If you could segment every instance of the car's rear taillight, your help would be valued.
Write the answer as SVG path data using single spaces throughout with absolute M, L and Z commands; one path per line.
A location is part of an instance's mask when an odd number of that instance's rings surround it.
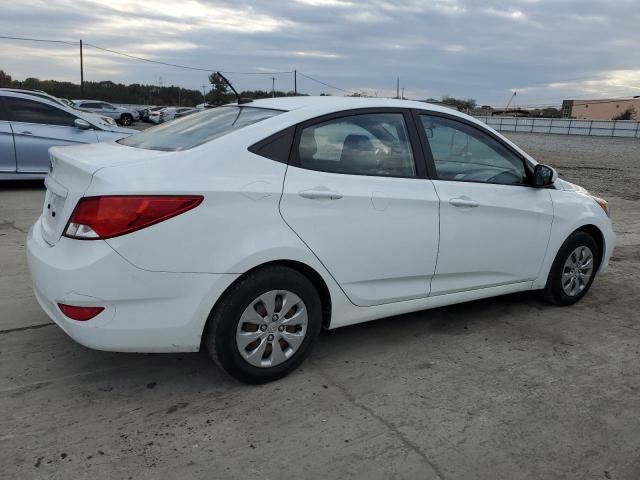
M 79 321 L 87 321 L 93 318 L 103 311 L 105 307 L 92 307 L 74 306 L 58 303 L 58 306 L 63 314 L 69 318 Z
M 196 207 L 203 201 L 203 196 L 104 196 L 84 197 L 77 204 L 70 218 L 63 235 L 70 238 L 88 240 L 105 239 L 127 234 L 158 223 L 183 213 Z

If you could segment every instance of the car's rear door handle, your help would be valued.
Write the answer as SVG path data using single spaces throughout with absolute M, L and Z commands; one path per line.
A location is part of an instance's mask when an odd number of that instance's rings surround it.
M 21 132 L 20 133 L 20 134 L 27 135 L 32 135 L 34 134 L 30 131 L 23 131 Z
M 299 192 L 299 195 L 304 198 L 310 199 L 323 200 L 336 200 L 341 199 L 343 195 L 339 192 L 331 190 L 326 187 L 315 187 L 315 188 Z
M 461 207 L 474 208 L 479 206 L 479 202 L 476 201 L 468 197 L 464 196 L 460 197 L 456 198 L 450 199 L 449 203 L 453 206 L 456 207 Z

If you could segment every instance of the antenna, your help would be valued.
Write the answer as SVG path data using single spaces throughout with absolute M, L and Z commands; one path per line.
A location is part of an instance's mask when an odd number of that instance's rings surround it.
M 232 85 L 227 78 L 218 71 L 218 72 L 215 73 L 226 83 L 236 96 L 237 102 L 240 106 L 240 104 L 248 103 L 252 102 L 252 99 L 242 98 L 240 96 L 233 86 Z

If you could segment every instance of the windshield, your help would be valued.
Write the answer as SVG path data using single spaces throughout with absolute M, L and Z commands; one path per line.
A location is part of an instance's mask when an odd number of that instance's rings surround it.
M 166 123 L 120 140 L 117 142 L 123 145 L 145 149 L 168 151 L 178 151 L 192 148 L 239 129 L 284 112 L 277 110 L 239 106 L 229 106 L 227 107 L 220 107 L 193 114 L 180 119 Z

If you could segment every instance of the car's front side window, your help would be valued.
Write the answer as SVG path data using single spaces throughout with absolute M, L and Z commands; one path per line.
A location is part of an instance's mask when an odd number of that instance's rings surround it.
M 302 130 L 298 146 L 298 163 L 301 168 L 337 173 L 363 175 L 410 177 L 415 176 L 415 166 L 404 118 L 402 113 L 373 113 L 347 116 L 308 126 Z
M 74 122 L 76 117 L 60 109 L 41 102 L 11 97 L 5 98 L 10 120 L 15 122 L 34 123 L 39 124 L 63 126 L 74 126 Z
M 464 123 L 447 118 L 430 115 L 420 115 L 421 123 L 426 135 L 435 165 L 436 172 L 439 179 L 504 184 L 526 184 L 527 176 L 523 161 L 516 155 L 499 142 L 488 135 Z

